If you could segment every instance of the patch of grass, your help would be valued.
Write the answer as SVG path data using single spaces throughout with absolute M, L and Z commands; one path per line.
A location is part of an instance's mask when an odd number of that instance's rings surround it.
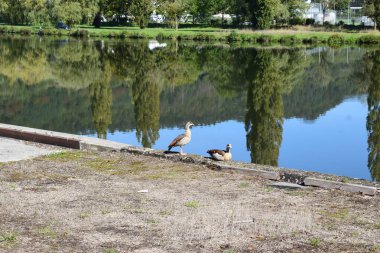
M 241 188 L 245 188 L 249 187 L 250 183 L 249 185 L 249 182 L 243 182 L 241 183 L 240 183 L 238 187 Z
M 316 238 L 312 238 L 309 240 L 309 244 L 313 247 L 319 247 L 321 243 L 320 239 Z
M 228 250 L 224 250 L 223 253 L 235 253 L 235 251 L 231 249 L 226 249 Z
M 345 178 L 342 179 L 342 182 L 345 183 L 349 183 L 351 181 L 349 179 L 345 177 Z
M 357 232 L 356 232 L 352 232 L 351 235 L 351 237 L 357 237 L 361 234 Z
M 374 224 L 373 227 L 375 229 L 379 229 L 380 231 L 380 223 L 376 223 L 378 224 Z
M 172 215 L 172 212 L 168 210 L 163 210 L 158 213 L 162 216 L 167 216 Z
M 13 232 L 8 232 L 4 233 L 0 233 L 0 243 L 3 244 L 7 245 L 15 243 L 17 241 L 17 237 L 15 233 Z
M 108 249 L 106 249 L 102 252 L 107 253 L 116 253 L 120 252 L 116 249 L 112 248 Z
M 62 151 L 64 152 L 53 153 L 46 156 L 45 157 L 46 159 L 51 160 L 67 161 L 72 160 L 76 160 L 80 159 L 83 155 L 83 153 L 79 151 Z
M 141 214 L 145 213 L 148 211 L 142 208 L 137 208 L 139 209 L 135 209 L 131 211 L 132 213 Z
M 140 161 L 134 161 L 127 166 L 130 168 L 130 172 L 133 174 L 140 172 L 145 171 L 148 169 L 148 165 L 147 167 L 144 162 Z
M 8 180 L 12 182 L 17 182 L 27 179 L 26 176 L 26 174 L 21 172 L 13 172 L 8 176 Z
M 198 201 L 189 201 L 187 202 L 186 202 L 183 204 L 187 207 L 192 208 L 198 208 L 200 205 Z
M 84 211 L 82 212 L 77 216 L 81 219 L 85 219 L 91 216 L 91 212 L 87 211 Z
M 128 170 L 124 169 L 121 169 L 120 164 L 120 160 L 113 160 L 98 158 L 95 159 L 88 162 L 87 161 L 87 166 L 96 171 L 100 173 L 103 173 L 113 175 L 123 175 L 128 173 Z
M 340 209 L 334 212 L 332 212 L 326 211 L 322 213 L 324 214 L 328 217 L 338 219 L 347 219 L 349 216 L 349 210 L 345 208 L 341 208 L 343 209 Z
M 32 234 L 33 232 L 34 234 L 47 237 L 56 238 L 58 234 L 50 225 L 42 227 L 32 230 Z
M 105 215 L 111 213 L 111 211 L 107 209 L 102 209 L 104 210 L 101 210 L 102 215 Z
M 152 219 L 147 219 L 147 223 L 150 224 L 155 224 L 160 223 L 156 220 L 151 218 Z
M 377 244 L 373 245 L 370 249 L 371 252 L 380 252 L 380 244 Z
M 365 226 L 369 225 L 369 223 L 362 219 L 358 217 L 357 216 L 354 220 L 353 224 L 357 226 Z
M 275 189 L 273 187 L 269 186 L 265 186 L 264 189 L 265 192 L 271 192 Z

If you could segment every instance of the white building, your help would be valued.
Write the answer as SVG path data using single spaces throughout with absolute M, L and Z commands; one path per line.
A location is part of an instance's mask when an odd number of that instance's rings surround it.
M 328 22 L 331 24 L 335 24 L 336 22 L 336 12 L 331 10 L 326 10 L 325 14 L 323 14 L 322 5 L 319 3 L 311 3 L 310 0 L 309 1 L 305 1 L 311 6 L 309 8 L 304 15 L 304 18 L 309 19 L 314 19 L 316 24 L 323 24 L 323 22 Z

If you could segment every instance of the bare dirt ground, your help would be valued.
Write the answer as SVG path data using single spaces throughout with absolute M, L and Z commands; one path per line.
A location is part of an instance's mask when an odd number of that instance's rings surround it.
M 167 160 L 121 153 L 96 153 L 79 151 L 54 154 L 30 160 L 8 163 L 0 163 L 0 252 L 134 252 L 138 253 L 183 252 L 221 252 L 226 253 L 249 252 L 380 252 L 380 196 L 372 197 L 352 194 L 337 190 L 326 190 L 317 188 L 283 189 L 270 186 L 273 182 L 238 174 L 210 170 L 201 166 L 171 162 Z

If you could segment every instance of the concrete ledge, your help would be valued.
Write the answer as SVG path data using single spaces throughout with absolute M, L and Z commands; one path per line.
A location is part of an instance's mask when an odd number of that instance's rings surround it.
M 309 177 L 304 178 L 304 185 L 307 186 L 313 186 L 330 189 L 337 189 L 347 191 L 349 192 L 360 193 L 373 196 L 376 194 L 377 190 L 375 187 L 353 184 L 348 183 L 338 182 L 327 180 Z
M 58 136 L 51 134 L 40 133 L 35 131 L 30 131 L 22 129 L 16 129 L 0 127 L 0 136 L 28 141 L 36 142 L 46 144 L 64 147 L 74 149 L 80 149 L 80 144 L 79 140 L 71 138 L 69 138 Z
M 216 162 L 210 159 L 196 155 L 190 155 L 182 156 L 175 153 L 166 153 L 161 150 L 156 150 L 131 146 L 126 144 L 111 141 L 76 135 L 30 128 L 4 124 L 0 124 L 0 136 L 60 146 L 75 149 L 87 150 L 106 151 L 125 152 L 134 154 L 145 155 L 178 162 L 191 163 L 205 166 L 209 168 L 214 169 L 249 174 L 271 180 L 293 183 L 301 185 L 320 187 L 330 189 L 338 189 L 350 192 L 359 193 L 373 196 L 378 191 L 376 187 L 368 186 L 366 184 L 379 187 L 379 184 L 361 180 L 350 179 L 350 181 L 362 183 L 364 185 L 339 182 L 339 181 L 348 178 L 331 175 L 327 175 L 314 172 L 309 172 L 297 170 L 293 170 L 249 163 L 233 162 Z

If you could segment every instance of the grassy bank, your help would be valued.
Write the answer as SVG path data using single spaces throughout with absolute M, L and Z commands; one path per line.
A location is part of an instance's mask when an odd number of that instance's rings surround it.
M 378 212 L 379 196 L 371 197 L 339 191 L 308 187 L 292 189 L 273 186 L 273 182 L 248 175 L 212 170 L 199 165 L 180 163 L 145 156 L 122 153 L 104 153 L 71 151 L 58 153 L 29 160 L 1 164 L 0 173 L 0 252 L 147 252 L 209 252 L 226 253 L 249 252 L 379 252 L 380 222 Z
M 326 31 L 302 27 L 295 27 L 294 29 L 258 31 L 234 29 L 206 28 L 186 28 L 177 30 L 166 28 L 152 28 L 140 29 L 136 27 L 108 27 L 96 28 L 89 26 L 79 26 L 68 31 L 51 28 L 42 28 L 35 26 L 10 26 L 2 25 L 0 28 L 0 33 L 5 34 L 37 35 L 44 36 L 50 35 L 55 36 L 92 37 L 125 38 L 148 39 L 171 40 L 180 40 L 203 41 L 210 42 L 215 41 L 236 42 L 240 42 L 256 44 L 270 44 L 277 43 L 290 45 L 303 44 L 326 44 L 334 46 L 360 44 L 369 44 L 380 45 L 380 33 L 377 31 L 358 31 L 354 32 L 335 30 Z

